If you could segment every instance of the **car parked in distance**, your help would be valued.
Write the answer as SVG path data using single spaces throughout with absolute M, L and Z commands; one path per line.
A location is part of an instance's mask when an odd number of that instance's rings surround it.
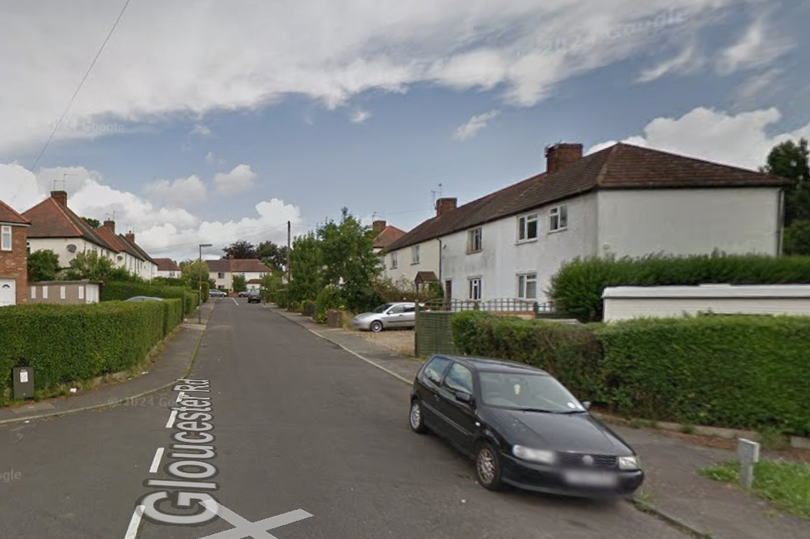
M 163 298 L 156 297 L 142 296 L 135 296 L 125 300 L 128 302 L 149 301 L 163 301 Z
M 381 305 L 371 312 L 363 313 L 356 316 L 352 319 L 352 324 L 355 329 L 375 332 L 379 332 L 387 329 L 410 328 L 414 328 L 416 321 L 415 315 L 416 306 L 416 302 L 394 302 Z M 420 303 L 420 309 L 427 309 L 424 305 Z
M 644 478 L 638 455 L 625 441 L 589 413 L 589 403 L 581 403 L 560 382 L 545 371 L 521 363 L 492 359 L 434 355 L 418 370 L 411 393 L 409 421 L 411 429 L 418 433 L 433 432 L 474 461 L 478 483 L 490 490 L 498 490 L 507 485 L 527 490 L 585 498 L 628 497 L 642 485 Z
M 238 293 L 238 297 L 248 297 L 249 293 L 250 292 L 246 290 Z
M 229 295 L 225 291 L 217 289 L 211 289 L 209 292 L 209 297 L 226 297 Z
M 253 290 L 248 293 L 248 303 L 261 303 L 261 296 L 259 291 Z

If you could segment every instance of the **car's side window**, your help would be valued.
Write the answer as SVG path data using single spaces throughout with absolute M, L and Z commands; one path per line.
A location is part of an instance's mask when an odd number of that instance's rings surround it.
M 444 386 L 449 389 L 455 392 L 462 392 L 470 394 L 473 394 L 473 376 L 470 369 L 456 362 L 450 369 L 447 374 L 444 381 Z
M 409 306 L 410 307 L 405 307 L 404 312 L 407 313 L 411 313 L 415 312 L 415 307 Z
M 389 310 L 388 314 L 399 314 L 404 312 L 404 306 L 400 305 L 396 306 L 395 306 Z
M 445 370 L 450 362 L 450 360 L 446 358 L 437 356 L 430 361 L 425 367 L 424 374 L 430 381 L 436 384 L 441 384 L 442 378 Z

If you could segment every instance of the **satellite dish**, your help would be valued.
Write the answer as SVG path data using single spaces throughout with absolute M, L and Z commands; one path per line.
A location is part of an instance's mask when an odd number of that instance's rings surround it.
M 121 261 L 123 260 L 123 256 L 119 255 L 117 256 L 117 260 Z
M 69 244 L 68 246 L 67 244 L 67 250 L 71 253 L 75 253 L 77 249 L 77 246 L 73 244 Z

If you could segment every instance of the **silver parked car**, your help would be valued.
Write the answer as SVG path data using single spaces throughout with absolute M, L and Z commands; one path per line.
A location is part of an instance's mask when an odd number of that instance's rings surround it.
M 354 328 L 361 330 L 368 330 L 374 332 L 379 332 L 385 329 L 410 328 L 415 328 L 415 312 L 416 304 L 412 302 L 395 302 L 381 305 L 373 311 L 357 315 L 352 322 Z M 423 310 L 425 307 L 420 305 Z

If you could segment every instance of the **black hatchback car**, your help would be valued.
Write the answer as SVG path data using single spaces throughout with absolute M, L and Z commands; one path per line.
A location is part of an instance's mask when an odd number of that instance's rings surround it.
M 581 403 L 560 382 L 545 371 L 523 364 L 501 360 L 435 355 L 420 368 L 413 385 L 409 421 L 411 429 L 421 434 L 431 430 L 474 461 L 478 480 L 486 489 L 498 490 L 507 485 L 528 490 L 588 498 L 630 496 L 645 480 L 638 456 L 628 444 L 588 412 L 589 403 Z

